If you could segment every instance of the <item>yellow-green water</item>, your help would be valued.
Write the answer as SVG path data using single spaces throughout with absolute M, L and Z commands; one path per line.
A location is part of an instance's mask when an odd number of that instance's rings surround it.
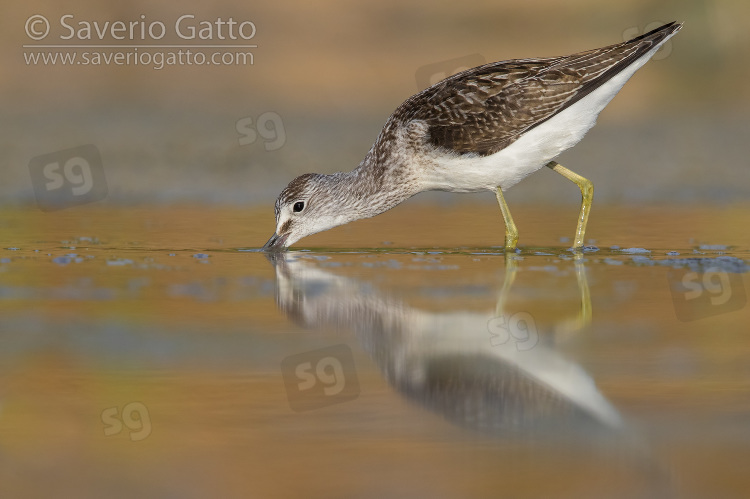
M 1 497 L 45 497 L 63 491 L 70 497 L 741 497 L 750 485 L 745 467 L 750 455 L 750 311 L 746 296 L 750 241 L 748 207 L 594 207 L 587 235 L 596 247 L 577 258 L 559 238 L 573 236 L 577 206 L 516 207 L 521 253 L 504 255 L 501 217 L 495 205 L 411 205 L 301 241 L 298 250 L 272 258 L 250 250 L 263 244 L 274 228 L 270 208 L 164 207 L 117 208 L 93 205 L 46 213 L 29 208 L 0 211 L 0 491 Z

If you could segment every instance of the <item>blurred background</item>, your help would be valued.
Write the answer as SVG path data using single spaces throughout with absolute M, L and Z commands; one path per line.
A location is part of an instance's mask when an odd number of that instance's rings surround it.
M 730 0 L 502 1 L 257 2 L 217 0 L 206 2 L 4 0 L 0 13 L 0 497 L 178 497 L 496 497 L 509 489 L 514 497 L 748 497 L 750 358 L 747 296 L 750 174 L 747 158 L 750 3 Z M 301 173 L 348 171 L 358 166 L 393 110 L 409 96 L 456 71 L 490 61 L 564 55 L 621 42 L 675 19 L 686 25 L 618 94 L 583 141 L 559 159 L 562 164 L 594 181 L 597 191 L 585 244 L 596 245 L 575 261 L 568 250 L 581 197 L 577 187 L 545 168 L 516 186 L 506 195 L 521 233 L 521 255 L 504 254 L 502 221 L 493 194 L 423 193 L 388 213 L 312 236 L 297 250 L 277 259 L 237 249 L 261 246 L 274 231 L 273 200 L 290 180 Z M 627 422 L 627 433 L 611 440 L 564 426 L 576 408 L 550 392 L 540 403 L 503 391 L 509 376 L 465 353 L 472 348 L 504 366 L 487 328 L 488 318 L 512 312 L 533 316 L 542 372 L 556 361 L 578 376 L 567 394 L 581 390 Z M 362 391 L 355 400 L 297 414 L 282 376 L 283 363 L 344 344 Z M 499 408 L 514 407 L 548 434 L 520 431 L 490 436 L 461 425 L 455 410 L 482 393 Z M 392 375 L 404 359 L 445 375 L 447 417 L 431 391 L 422 393 Z M 200 30 L 206 39 L 185 40 L 175 35 L 175 21 L 186 14 L 183 28 Z M 249 41 L 228 37 L 228 19 L 244 24 Z M 136 39 L 122 41 L 116 23 L 134 23 Z M 156 41 L 139 33 L 161 23 L 167 33 Z M 139 64 L 106 63 L 106 58 L 136 56 Z M 228 64 L 197 65 L 215 53 Z M 310 319 L 340 315 L 343 325 Z
M 465 65 L 516 58 L 564 55 L 619 42 L 674 19 L 685 22 L 685 28 L 650 62 L 637 73 L 601 115 L 598 124 L 577 147 L 563 155 L 560 162 L 594 181 L 598 203 L 726 203 L 748 199 L 750 178 L 746 156 L 750 35 L 745 26 L 750 10 L 748 3 L 729 0 L 650 1 L 632 0 L 606 4 L 589 0 L 528 2 L 466 1 L 459 6 L 448 3 L 390 1 L 351 4 L 345 1 L 252 3 L 231 1 L 163 3 L 135 1 L 113 3 L 89 0 L 23 2 L 12 0 L 3 4 L 0 22 L 3 110 L 0 125 L 0 198 L 5 205 L 34 204 L 34 192 L 28 169 L 32 157 L 92 143 L 101 153 L 108 190 L 104 204 L 196 202 L 218 204 L 269 205 L 289 180 L 300 173 L 350 171 L 363 158 L 390 113 L 411 94 Z M 59 22 L 65 14 L 77 33 L 81 22 L 163 22 L 167 33 L 159 41 L 135 39 L 136 44 L 228 43 L 232 40 L 180 40 L 174 33 L 174 22 L 185 13 L 196 16 L 187 26 L 220 18 L 254 22 L 252 63 L 221 65 L 176 64 L 157 69 L 152 65 L 80 64 L 83 49 L 23 48 L 31 44 L 126 44 L 107 35 L 100 42 L 92 27 L 92 40 L 61 39 L 70 33 Z M 516 186 L 509 195 L 510 204 L 573 201 L 579 193 L 555 176 L 538 174 Z M 41 41 L 31 40 L 25 30 L 28 18 L 43 14 L 50 22 L 50 34 Z M 481 199 L 494 202 L 492 195 L 456 196 L 435 193 L 417 196 L 413 202 L 432 200 L 455 203 Z M 32 58 L 56 52 L 78 52 L 76 64 L 46 63 Z M 179 49 L 141 49 L 141 54 Z M 103 55 L 122 50 L 102 48 Z M 210 55 L 214 49 L 193 49 Z

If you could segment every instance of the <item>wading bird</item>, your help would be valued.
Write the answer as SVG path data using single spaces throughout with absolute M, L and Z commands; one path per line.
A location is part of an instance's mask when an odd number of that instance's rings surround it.
M 310 173 L 295 178 L 281 193 L 275 203 L 276 231 L 262 249 L 267 250 L 285 249 L 302 238 L 349 222 L 383 213 L 419 192 L 434 190 L 457 192 L 476 192 L 487 190 L 495 192 L 505 223 L 505 250 L 515 250 L 519 234 L 502 193 L 527 176 L 546 166 L 577 184 L 582 192 L 582 203 L 573 246 L 581 249 L 593 195 L 593 183 L 552 160 L 580 141 L 595 124 L 597 116 L 636 71 L 646 63 L 664 43 L 683 26 L 673 22 L 626 42 L 562 57 L 511 60 L 486 64 L 451 76 L 409 98 L 394 111 L 360 165 L 351 172 L 326 175 Z

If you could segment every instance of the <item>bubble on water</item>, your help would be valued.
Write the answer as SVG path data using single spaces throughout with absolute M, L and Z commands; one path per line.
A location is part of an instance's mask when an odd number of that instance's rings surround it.
M 209 258 L 210 255 L 203 253 L 197 253 L 191 256 L 194 258 L 199 259 L 205 259 Z
M 614 259 L 612 258 L 606 258 L 602 261 L 606 264 L 611 265 L 623 265 L 624 263 L 623 261 Z
M 59 256 L 52 259 L 52 262 L 62 266 L 69 264 L 73 260 L 71 257 L 67 256 Z
M 546 266 L 531 266 L 527 268 L 527 270 L 534 271 L 539 271 L 551 273 L 555 273 L 559 271 L 558 267 L 554 265 L 548 265 Z
M 746 262 L 739 258 L 730 256 L 720 256 L 715 258 L 709 257 L 698 257 L 674 259 L 666 259 L 656 262 L 660 265 L 676 268 L 688 268 L 693 271 L 701 273 L 721 271 L 731 273 L 745 273 L 750 272 L 750 266 Z
M 671 256 L 676 256 L 680 255 L 680 253 L 676 251 L 670 251 L 666 253 L 666 255 Z
M 638 255 L 636 255 L 631 257 L 632 261 L 635 263 L 645 265 L 654 265 L 655 262 L 650 258 L 646 256 Z
M 109 260 L 106 262 L 108 266 L 120 266 L 131 265 L 135 262 L 129 259 L 117 259 L 115 260 Z
M 629 254 L 647 254 L 652 252 L 648 249 L 636 247 L 631 247 L 633 248 L 625 248 L 620 250 L 621 252 Z
M 716 251 L 721 251 L 729 249 L 729 247 L 725 245 L 715 244 L 717 245 L 704 244 L 699 245 L 699 250 Z

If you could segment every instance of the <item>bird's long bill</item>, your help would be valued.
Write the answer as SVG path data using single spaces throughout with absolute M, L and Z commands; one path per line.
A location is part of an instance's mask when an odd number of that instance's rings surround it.
M 262 248 L 263 251 L 282 251 L 286 249 L 285 243 L 289 235 L 287 234 L 280 236 L 275 232 Z

